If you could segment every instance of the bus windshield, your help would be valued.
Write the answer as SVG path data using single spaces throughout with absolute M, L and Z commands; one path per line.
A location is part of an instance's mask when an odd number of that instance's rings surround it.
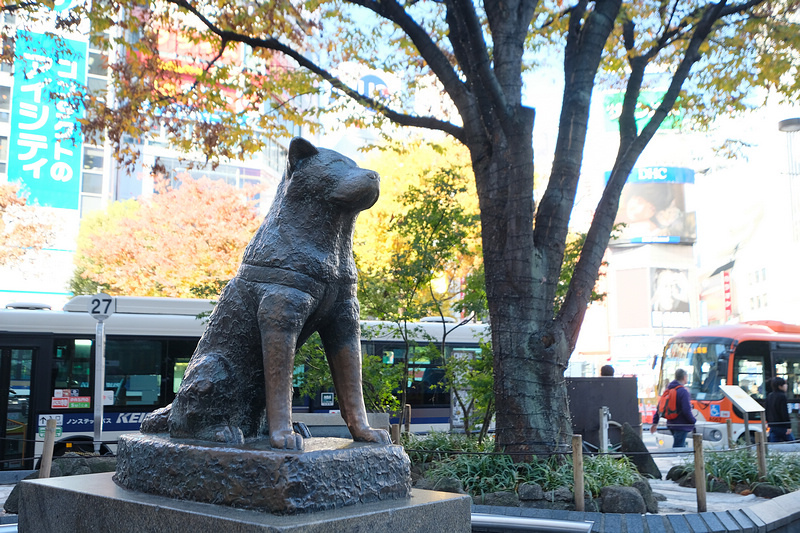
M 720 339 L 709 342 L 699 342 L 695 340 L 686 340 L 676 339 L 668 344 L 665 348 L 660 390 L 663 391 L 674 378 L 675 371 L 679 368 L 683 368 L 688 373 L 688 382 L 686 386 L 690 391 L 692 398 L 705 401 L 720 400 L 724 397 L 719 386 L 727 384 L 726 373 L 730 341 L 724 342 Z

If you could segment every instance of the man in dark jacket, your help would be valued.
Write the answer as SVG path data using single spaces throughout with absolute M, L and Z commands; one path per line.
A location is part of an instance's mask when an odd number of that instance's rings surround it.
M 690 392 L 684 387 L 688 381 L 688 374 L 684 369 L 678 368 L 675 373 L 675 379 L 668 385 L 667 389 L 677 389 L 676 394 L 676 400 L 678 413 L 676 418 L 667 420 L 667 427 L 673 435 L 673 448 L 681 448 L 686 446 L 686 438 L 689 433 L 694 431 L 694 427 L 696 420 L 692 412 Z M 656 433 L 658 422 L 660 417 L 657 411 L 653 416 L 651 429 L 651 433 Z
M 785 379 L 781 377 L 775 377 L 771 382 L 772 392 L 768 393 L 766 404 L 766 418 L 769 425 L 769 442 L 775 442 L 792 441 L 793 437 L 791 433 L 791 424 L 788 409 L 786 394 L 788 385 Z

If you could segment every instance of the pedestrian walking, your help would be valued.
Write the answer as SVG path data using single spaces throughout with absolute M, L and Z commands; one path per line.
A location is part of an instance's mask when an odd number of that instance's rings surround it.
M 689 433 L 694 431 L 696 420 L 693 414 L 691 404 L 691 396 L 685 386 L 688 382 L 688 374 L 684 369 L 680 368 L 675 371 L 675 379 L 669 384 L 659 400 L 658 408 L 653 416 L 653 420 L 650 433 L 656 433 L 659 419 L 664 417 L 667 421 L 667 427 L 673 436 L 673 448 L 681 448 L 686 446 L 686 438 Z

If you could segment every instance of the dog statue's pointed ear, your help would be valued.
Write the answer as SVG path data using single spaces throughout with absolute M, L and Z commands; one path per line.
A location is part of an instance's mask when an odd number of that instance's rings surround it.
M 288 157 L 288 161 L 287 176 L 291 176 L 295 169 L 298 163 L 304 159 L 317 155 L 320 151 L 308 141 L 300 137 L 294 137 L 290 143 Z

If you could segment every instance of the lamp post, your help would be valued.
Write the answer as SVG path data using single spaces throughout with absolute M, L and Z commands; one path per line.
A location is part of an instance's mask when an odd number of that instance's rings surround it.
M 793 238 L 796 241 L 800 240 L 800 212 L 800 202 L 797 197 L 796 185 L 795 183 L 800 177 L 800 157 L 796 157 L 795 152 L 795 147 L 800 139 L 800 117 L 781 120 L 778 124 L 778 130 L 787 134 L 788 164 L 788 169 L 790 190 Z

